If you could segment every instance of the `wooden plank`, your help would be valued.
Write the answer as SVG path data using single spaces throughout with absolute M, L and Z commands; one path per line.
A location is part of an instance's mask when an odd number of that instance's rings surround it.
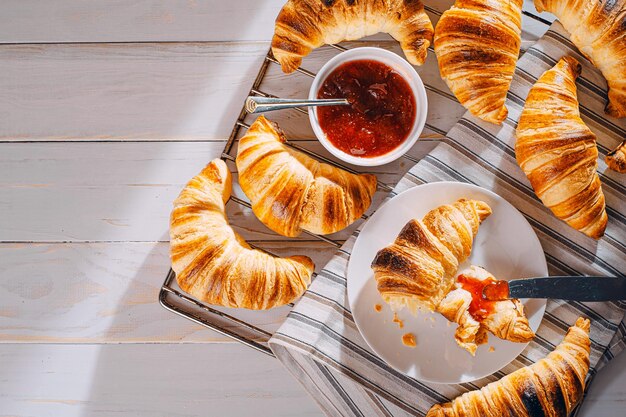
M 0 308 L 0 342 L 108 343 L 131 342 L 209 342 L 232 340 L 168 312 L 158 304 L 158 293 L 170 265 L 168 243 L 80 243 L 76 244 L 0 244 Z M 254 242 L 260 246 L 280 256 L 299 254 L 311 257 L 319 270 L 335 252 L 335 248 L 317 241 L 308 241 L 286 246 L 278 242 Z M 230 312 L 268 331 L 274 332 L 289 308 L 268 312 Z
M 274 20 L 285 0 L 231 0 L 227 2 L 194 0 L 116 0 L 99 1 L 61 0 L 53 2 L 43 2 L 35 0 L 4 0 L 3 12 L 0 16 L 0 43 L 102 42 L 155 41 L 229 41 L 268 40 L 272 36 Z
M 268 48 L 268 44 L 215 44 L 197 43 L 191 44 L 22 45 L 0 46 L 0 67 L 8 76 L 0 79 L 0 117 L 12 121 L 0 133 L 0 141 L 94 141 L 107 140 L 160 141 L 195 141 L 222 140 L 228 137 Z M 287 94 L 285 87 L 275 88 L 270 84 L 288 85 L 289 95 L 307 95 L 311 79 L 300 74 L 284 75 L 277 65 L 271 63 L 267 94 Z M 303 115 L 291 110 L 275 113 L 287 131 L 309 128 L 309 123 Z M 307 58 L 304 63 L 311 68 L 319 68 L 331 55 L 332 48 L 327 47 Z M 435 57 L 431 54 L 428 67 L 428 80 L 441 88 Z M 400 52 L 396 42 L 387 40 L 374 43 Z M 455 121 L 455 117 L 447 117 L 447 125 Z M 458 105 L 458 117 L 464 110 Z
M 0 132 L 0 141 L 71 140 L 214 140 L 228 137 L 253 80 L 268 49 L 267 43 L 206 43 L 136 44 L 8 45 L 0 46 L 0 118 L 6 122 Z
M 206 163 L 220 154 L 223 144 L 219 142 L 199 143 L 129 143 L 0 143 L 0 215 L 6 221 L 0 222 L 0 235 L 4 241 L 162 241 L 168 239 L 169 215 L 172 202 L 187 181 L 199 172 Z
M 160 417 L 238 416 L 275 417 L 289 416 L 322 417 L 322 412 L 300 386 L 277 361 L 245 347 L 234 344 L 70 345 L 42 345 L 4 344 L 0 347 L 0 405 L 2 415 L 20 417 L 43 416 L 108 416 L 133 417 L 141 415 Z M 596 377 L 579 417 L 623 417 L 626 394 L 623 388 L 626 384 L 626 355 L 621 355 Z
M 120 42 L 183 41 L 236 41 L 269 40 L 273 34 L 274 20 L 285 0 L 232 0 L 225 2 L 190 0 L 126 0 L 102 1 L 58 0 L 54 2 L 43 2 L 35 0 L 3 0 L 3 12 L 0 16 L 0 43 Z M 452 4 L 453 0 L 425 1 L 431 9 L 443 11 Z M 532 0 L 525 0 L 525 10 L 536 13 Z M 431 17 L 436 23 L 436 16 L 431 13 Z M 535 24 L 530 21 L 527 26 Z
M 174 200 L 186 182 L 200 171 L 208 161 L 219 156 L 224 144 L 220 142 L 165 142 L 151 143 L 139 142 L 57 143 L 0 143 L 0 219 L 0 241 L 168 241 L 169 214 Z M 259 222 L 249 209 L 232 202 L 228 204 L 229 219 L 247 239 L 260 240 L 283 239 Z M 385 183 L 394 183 L 415 163 L 411 160 L 402 158 L 388 165 L 367 169 Z M 418 142 L 410 152 L 416 159 L 432 147 L 434 143 Z M 300 144 L 321 154 L 329 155 L 317 141 L 307 141 Z M 356 225 L 333 236 L 338 239 L 346 239 Z M 376 196 L 374 208 L 387 194 L 381 191 Z M 236 185 L 233 192 L 242 198 L 246 197 Z
M 26 345 L 3 344 L 0 349 L 0 413 L 4 416 L 115 416 L 195 417 L 199 416 L 258 417 L 285 417 L 290 416 L 323 417 L 322 411 L 278 361 L 242 346 L 231 344 L 190 345 L 186 344 L 158 345 Z

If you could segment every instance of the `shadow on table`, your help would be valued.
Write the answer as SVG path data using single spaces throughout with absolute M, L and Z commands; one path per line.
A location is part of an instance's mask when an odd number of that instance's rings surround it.
M 108 332 L 102 337 L 106 341 L 119 341 L 123 344 L 101 344 L 96 365 L 92 372 L 89 399 L 82 405 L 83 415 L 118 413 L 175 416 L 223 415 L 227 408 L 230 415 L 249 415 L 252 409 L 260 415 L 277 415 L 274 411 L 282 409 L 283 415 L 289 415 L 288 410 L 281 406 L 281 399 L 292 397 L 288 403 L 293 407 L 295 399 L 306 396 L 297 385 L 292 383 L 283 371 L 275 371 L 277 364 L 274 360 L 247 348 L 226 344 L 185 343 L 188 338 L 195 342 L 215 339 L 217 334 L 198 326 L 192 326 L 185 320 L 168 312 L 159 305 L 158 293 L 169 268 L 168 224 L 154 226 L 163 230 L 161 242 L 121 243 L 137 250 L 132 256 L 143 257 L 143 264 L 132 268 L 134 276 L 122 277 L 128 280 L 114 285 L 126 285 L 126 293 L 117 299 L 118 305 L 110 307 L 112 320 Z M 222 108 L 230 109 L 220 124 L 232 127 L 248 92 L 247 85 L 228 95 L 229 99 L 222 103 Z M 197 106 L 185 110 L 175 109 L 180 115 L 181 126 L 196 122 L 201 115 L 198 111 L 212 111 L 203 106 L 203 98 L 199 96 Z M 247 66 L 244 76 L 251 86 L 265 54 L 264 50 L 258 58 L 258 65 Z M 214 85 L 214 79 L 207 78 L 197 91 L 208 91 L 225 86 Z M 317 408 L 304 400 L 303 415 L 319 416 Z M 236 24 L 245 27 L 245 19 L 255 16 L 244 13 Z M 242 386 L 237 392 L 227 392 L 234 386 Z M 247 376 L 248 364 L 253 362 L 251 374 Z M 284 393 L 277 395 L 277 387 L 282 387 Z M 164 163 L 162 158 L 154 163 Z M 168 169 L 160 166 L 154 169 Z

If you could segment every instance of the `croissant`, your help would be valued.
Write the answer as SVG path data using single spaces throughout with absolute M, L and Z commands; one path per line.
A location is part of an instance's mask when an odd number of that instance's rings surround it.
M 253 211 L 259 220 L 271 229 L 282 235 L 292 237 L 299 235 L 303 229 L 316 234 L 331 234 L 343 229 L 362 216 L 370 205 L 377 186 L 377 181 L 375 175 L 365 174 L 357 175 L 315 160 L 304 154 L 284 145 L 285 138 L 278 126 L 261 115 L 252 125 L 245 136 L 240 139 L 236 160 L 241 188 L 251 201 Z
M 603 235 L 607 222 L 604 197 L 599 177 L 596 172 L 598 152 L 596 146 L 595 136 L 582 120 L 579 113 L 575 81 L 581 70 L 580 64 L 573 57 L 564 57 L 554 67 L 543 74 L 530 90 L 520 117 L 516 132 L 517 139 L 515 147 L 517 162 L 527 176 L 537 196 L 557 217 L 566 222 L 572 227 L 595 239 L 599 239 Z
M 538 416 L 567 417 L 581 400 L 583 396 L 586 376 L 589 370 L 590 342 L 589 335 L 590 321 L 581 317 L 568 331 L 563 340 L 548 356 L 529 366 L 521 368 L 497 381 L 490 383 L 481 389 L 468 392 L 447 403 L 434 405 L 425 417 L 489 417 L 512 416 L 527 417 Z
M 461 199 L 451 205 L 443 205 L 427 213 L 422 220 L 413 219 L 406 224 L 392 244 L 378 251 L 371 265 L 377 284 L 377 288 L 383 298 L 395 312 L 405 306 L 415 313 L 420 306 L 433 311 L 454 285 L 456 272 L 460 263 L 468 258 L 471 251 L 473 240 L 477 233 L 479 224 L 492 213 L 490 207 L 482 201 Z
M 237 308 L 266 309 L 290 303 L 300 296 L 309 285 L 314 266 L 309 257 L 299 256 L 279 258 L 251 248 L 229 225 L 225 213 L 225 204 L 231 193 L 231 174 L 223 160 L 215 159 L 187 184 L 175 201 L 170 220 L 170 250 L 172 265 L 178 283 L 182 290 L 207 303 Z
M 481 282 L 495 281 L 494 276 L 482 268 L 476 266 L 472 266 L 460 272 L 457 278 L 456 288 L 449 292 L 435 309 L 449 320 L 458 324 L 455 336 L 458 345 L 474 355 L 478 345 L 486 343 L 488 339 L 487 331 L 502 339 L 522 343 L 531 341 L 534 334 L 524 313 L 524 308 L 521 302 L 517 299 L 497 301 L 486 301 L 481 298 L 482 288 Z M 474 289 L 480 290 L 478 294 L 474 293 Z
M 377 1 L 367 0 L 358 1 L 350 0 L 288 0 L 280 12 L 275 23 L 275 31 L 272 41 L 272 52 L 285 73 L 291 73 L 299 67 L 303 57 L 307 55 L 314 49 L 326 44 L 334 44 L 347 40 L 355 40 L 381 32 L 388 33 L 399 42 L 408 61 L 415 65 L 423 64 L 427 55 L 427 50 L 432 41 L 433 27 L 425 11 L 421 0 L 381 0 Z
M 521 45 L 521 9 L 523 0 L 457 0 L 452 8 L 443 13 L 436 26 L 434 40 L 434 48 L 438 61 L 441 76 L 462 105 L 474 115 L 486 121 L 500 125 L 508 113 L 505 101 L 515 69 Z
M 595 0 L 535 0 L 535 6 L 539 12 L 546 11 L 554 14 L 569 33 L 571 40 L 577 47 L 602 73 L 608 84 L 608 103 L 605 110 L 609 115 L 616 117 L 626 117 L 626 0 L 603 1 Z
M 614 150 L 607 154 L 605 161 L 609 168 L 621 173 L 626 173 L 626 141 L 624 141 Z

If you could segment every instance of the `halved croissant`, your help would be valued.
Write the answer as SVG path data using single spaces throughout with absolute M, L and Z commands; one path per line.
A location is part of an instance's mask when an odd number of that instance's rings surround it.
M 564 57 L 551 69 L 545 72 L 537 81 L 531 89 L 526 100 L 516 131 L 517 138 L 515 147 L 517 162 L 527 176 L 536 194 L 541 200 L 557 217 L 566 222 L 572 227 L 595 239 L 599 239 L 603 235 L 607 222 L 605 200 L 597 170 L 597 152 L 595 136 L 580 117 L 577 98 L 575 81 L 581 70 L 580 64 L 573 57 Z
M 497 381 L 489 384 L 481 389 L 468 392 L 448 403 L 434 405 L 425 417 L 490 417 L 513 416 L 525 417 L 536 416 L 567 417 L 583 397 L 586 376 L 589 369 L 590 342 L 589 335 L 590 321 L 581 317 L 576 322 L 574 326 L 570 327 L 563 341 L 548 356 L 532 365 L 519 369 Z
M 279 258 L 251 248 L 228 224 L 225 212 L 225 204 L 231 193 L 231 174 L 223 160 L 215 159 L 187 184 L 175 201 L 170 221 L 170 250 L 172 265 L 178 283 L 182 290 L 207 303 L 230 307 L 254 309 L 267 309 L 292 302 L 304 292 L 309 284 L 314 265 L 309 257 L 299 256 Z
M 610 115 L 616 117 L 626 117 L 626 0 L 601 1 L 597 0 L 535 0 L 535 6 L 539 12 L 547 11 L 556 15 L 562 25 L 570 34 L 571 40 L 586 57 L 600 70 L 607 81 L 609 89 L 608 94 L 608 101 L 605 111 Z
M 347 40 L 355 40 L 381 32 L 386 32 L 399 41 L 408 61 L 415 65 L 422 65 L 426 58 L 427 50 L 432 41 L 433 31 L 432 24 L 425 11 L 421 0 L 390 0 L 368 1 L 334 0 L 288 0 L 278 15 L 275 25 L 275 31 L 272 41 L 272 51 L 285 73 L 291 73 L 299 67 L 303 57 L 307 55 L 314 49 L 326 44 L 334 44 Z
M 460 271 L 457 280 L 457 287 L 448 293 L 435 309 L 449 320 L 458 324 L 455 336 L 457 343 L 473 355 L 479 345 L 488 342 L 487 331 L 502 339 L 522 343 L 529 342 L 534 337 L 534 333 L 530 327 L 528 320 L 524 313 L 523 304 L 517 299 L 487 302 L 482 302 L 488 311 L 478 311 L 473 315 L 470 307 L 473 301 L 473 294 L 465 289 L 460 278 L 467 277 L 471 280 L 486 281 L 495 281 L 494 276 L 482 268 L 475 266 Z
M 626 141 L 624 141 L 614 150 L 608 153 L 605 160 L 609 168 L 621 173 L 626 173 Z
M 376 176 L 368 174 L 356 175 L 330 165 L 319 162 L 304 154 L 286 146 L 284 135 L 275 124 L 261 116 L 249 127 L 246 135 L 240 139 L 236 160 L 241 188 L 251 201 L 253 210 L 258 219 L 271 229 L 282 235 L 291 237 L 299 235 L 302 229 L 318 234 L 331 234 L 343 229 L 355 221 L 368 209 L 377 186 Z
M 406 305 L 414 314 L 419 306 L 434 310 L 454 284 L 458 265 L 470 256 L 473 240 L 477 233 L 479 224 L 492 213 L 490 207 L 482 201 L 461 199 L 451 205 L 443 205 L 427 213 L 421 221 L 414 219 L 408 222 L 391 245 L 378 251 L 372 263 L 378 291 L 395 312 Z
M 436 26 L 434 40 L 434 48 L 439 64 L 440 74 L 461 104 L 474 115 L 486 121 L 500 125 L 508 113 L 505 101 L 515 69 L 521 45 L 521 14 L 522 0 L 457 0 L 452 8 L 443 13 Z

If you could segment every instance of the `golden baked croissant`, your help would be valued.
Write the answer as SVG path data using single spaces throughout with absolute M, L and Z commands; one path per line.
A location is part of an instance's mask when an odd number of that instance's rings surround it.
M 616 117 L 626 117 L 626 0 L 601 1 L 597 0 L 535 0 L 535 6 L 539 12 L 547 11 L 556 15 L 562 25 L 570 34 L 571 40 L 577 47 L 602 73 L 608 84 L 608 101 L 605 111 L 610 115 Z
M 371 265 L 377 282 L 377 288 L 383 298 L 395 312 L 406 305 L 414 314 L 419 306 L 434 310 L 454 284 L 456 272 L 460 263 L 468 258 L 471 251 L 473 240 L 477 233 L 479 224 L 492 213 L 490 207 L 482 201 L 461 199 L 451 205 L 443 205 L 427 213 L 422 220 L 413 219 L 407 223 L 392 244 L 378 251 Z
M 436 310 L 449 320 L 458 324 L 455 336 L 457 343 L 473 355 L 479 345 L 488 342 L 487 331 L 502 339 L 522 343 L 531 341 L 534 334 L 524 313 L 523 304 L 517 299 L 513 299 L 498 301 L 487 301 L 482 299 L 482 288 L 486 282 L 491 282 L 496 280 L 493 275 L 482 268 L 476 266 L 472 266 L 459 272 L 456 288 L 449 292 L 439 304 Z
M 583 397 L 586 376 L 589 369 L 590 342 L 589 335 L 590 321 L 581 317 L 568 331 L 563 340 L 548 356 L 529 366 L 521 368 L 497 381 L 490 383 L 481 389 L 468 392 L 448 403 L 434 405 L 425 417 L 489 417 L 512 416 L 526 417 L 537 416 L 567 417 Z
M 626 173 L 626 141 L 624 141 L 614 150 L 608 153 L 605 160 L 609 168 L 621 173 Z
M 604 197 L 599 177 L 596 172 L 598 152 L 596 146 L 595 136 L 582 120 L 579 113 L 575 81 L 581 70 L 580 64 L 573 57 L 564 57 L 554 67 L 543 74 L 530 90 L 520 117 L 516 131 L 517 138 L 515 147 L 517 162 L 527 176 L 537 196 L 557 217 L 566 222 L 572 227 L 595 239 L 599 239 L 603 235 L 607 222 Z
M 457 0 L 452 8 L 443 13 L 436 26 L 434 40 L 434 48 L 438 61 L 441 76 L 462 105 L 474 115 L 486 121 L 500 125 L 508 113 L 505 102 L 511 81 L 514 74 L 521 44 L 521 9 L 523 0 Z
M 251 201 L 253 211 L 259 220 L 271 229 L 282 235 L 291 237 L 299 235 L 303 229 L 316 234 L 331 234 L 343 229 L 359 218 L 369 207 L 377 186 L 376 176 L 368 174 L 357 175 L 315 160 L 304 154 L 284 145 L 285 139 L 277 125 L 260 115 L 248 130 L 246 135 L 240 139 L 236 160 L 241 188 Z
M 228 224 L 225 212 L 225 204 L 231 193 L 231 174 L 223 160 L 215 159 L 187 184 L 175 201 L 170 221 L 170 249 L 172 265 L 178 283 L 182 290 L 207 303 L 230 307 L 254 309 L 267 309 L 289 303 L 300 297 L 309 284 L 314 265 L 309 257 L 301 256 L 279 258 L 251 248 Z
M 415 65 L 422 65 L 426 58 L 428 48 L 432 41 L 433 27 L 425 11 L 421 0 L 364 0 L 360 1 L 348 0 L 288 0 L 278 15 L 275 25 L 275 31 L 272 41 L 272 52 L 285 73 L 291 73 L 299 67 L 303 57 L 307 55 L 314 49 L 326 44 L 334 44 L 347 40 L 355 40 L 381 32 L 387 32 L 400 43 L 408 61 Z

